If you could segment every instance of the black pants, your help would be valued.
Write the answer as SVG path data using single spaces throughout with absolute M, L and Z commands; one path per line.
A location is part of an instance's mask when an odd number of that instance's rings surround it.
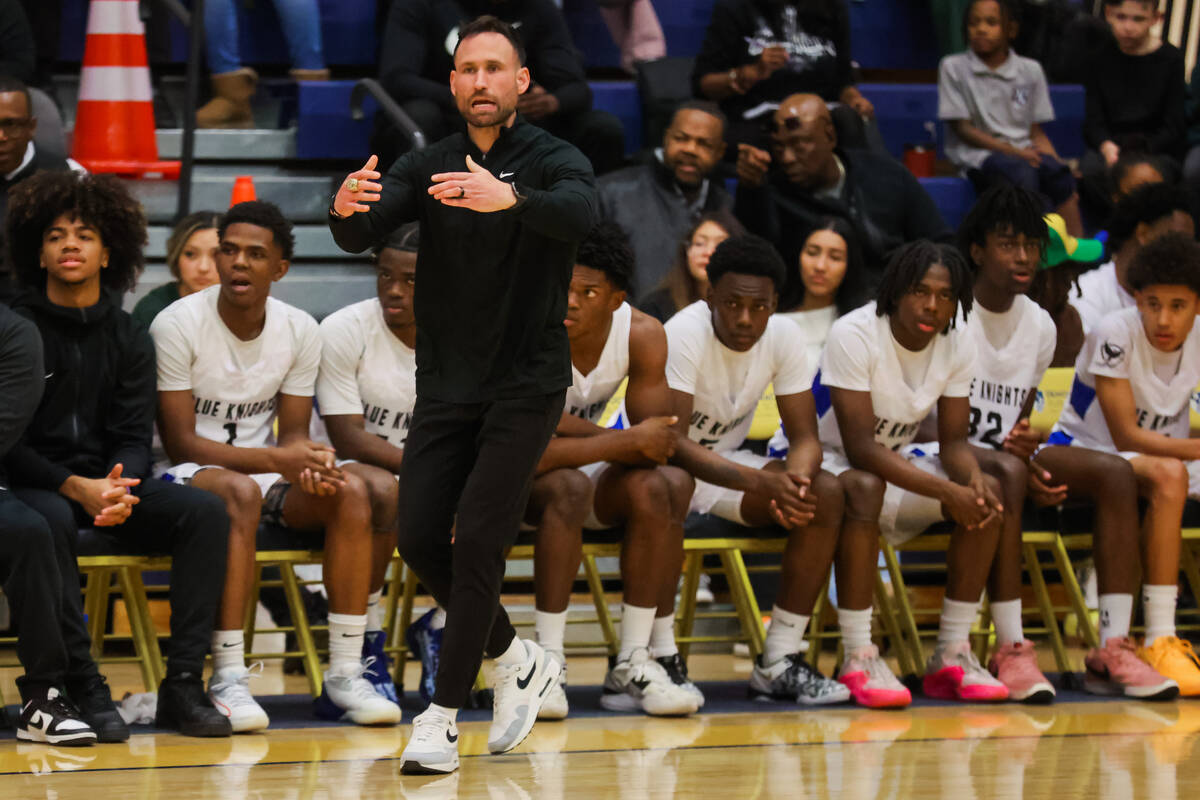
M 168 674 L 202 672 L 224 583 L 229 527 L 229 520 L 221 499 L 208 492 L 148 478 L 133 490 L 140 499 L 126 523 L 105 529 L 133 553 L 170 555 L 172 559 L 170 582 L 171 634 L 167 660 Z M 79 505 L 54 492 L 31 489 L 17 489 L 16 496 L 43 517 L 50 527 L 61 580 L 62 636 L 68 655 L 67 677 L 74 682 L 99 671 L 90 654 L 91 643 L 83 615 L 77 559 L 79 529 L 91 526 L 91 520 Z
M 565 391 L 548 395 L 478 404 L 453 404 L 418 397 L 405 450 L 400 479 L 400 517 L 399 553 L 447 614 L 433 703 L 457 709 L 465 705 L 485 653 L 489 658 L 503 654 L 516 634 L 499 600 L 505 565 L 505 552 L 514 543 L 531 488 L 534 470 L 562 414 Z
M 53 686 L 62 686 L 67 670 L 67 653 L 62 634 L 62 583 L 55 555 L 53 536 L 45 520 L 6 490 L 0 490 L 0 584 L 9 603 L 18 637 L 17 654 L 25 672 L 16 682 L 23 701 Z

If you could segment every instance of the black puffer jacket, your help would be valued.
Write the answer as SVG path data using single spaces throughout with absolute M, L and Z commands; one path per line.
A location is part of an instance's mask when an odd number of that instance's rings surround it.
M 25 290 L 13 302 L 13 309 L 34 322 L 42 336 L 46 380 L 42 400 L 20 443 L 9 452 L 4 463 L 12 486 L 57 490 L 72 473 L 87 478 L 104 477 L 116 463 L 122 463 L 124 477 L 148 478 L 151 462 L 151 443 L 156 401 L 156 374 L 154 346 L 148 333 L 137 325 L 107 292 L 96 305 L 81 309 L 53 305 L 42 291 Z

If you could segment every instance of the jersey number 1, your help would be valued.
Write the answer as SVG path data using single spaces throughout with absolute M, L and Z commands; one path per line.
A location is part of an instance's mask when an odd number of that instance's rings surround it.
M 226 423 L 223 427 L 228 433 L 228 437 L 226 443 L 228 445 L 233 445 L 237 436 L 237 423 L 232 422 L 230 423 Z

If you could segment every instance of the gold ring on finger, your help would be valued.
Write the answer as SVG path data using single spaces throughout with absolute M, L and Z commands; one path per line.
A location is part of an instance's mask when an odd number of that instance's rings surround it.
M 348 190 L 352 192 L 357 192 L 359 189 L 359 183 L 358 179 L 353 177 L 348 179 L 346 185 Z

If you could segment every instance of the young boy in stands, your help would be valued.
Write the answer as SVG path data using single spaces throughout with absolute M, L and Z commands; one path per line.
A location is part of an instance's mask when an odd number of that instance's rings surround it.
M 130 732 L 114 707 L 108 686 L 93 660 L 79 589 L 77 546 L 80 528 L 100 528 L 133 552 L 171 555 L 171 636 L 166 675 L 158 691 L 157 725 L 195 736 L 229 736 L 231 727 L 204 695 L 201 678 L 225 571 L 229 520 L 219 500 L 211 494 L 150 478 L 154 407 L 154 347 L 148 334 L 120 309 L 120 296 L 134 284 L 142 266 L 147 223 L 138 203 L 115 177 L 43 171 L 10 190 L 8 237 L 15 272 L 24 288 L 13 307 L 36 324 L 43 342 L 46 377 L 45 392 L 22 441 L 9 452 L 4 463 L 17 498 L 44 518 L 52 533 L 61 581 L 62 637 L 68 651 L 65 690 L 101 742 L 125 741 Z
M 1054 450 L 1068 451 L 1060 460 L 1074 457 L 1078 447 L 1118 455 L 1130 462 L 1140 497 L 1148 503 L 1140 532 L 1145 640 L 1137 654 L 1164 678 L 1174 681 L 1183 696 L 1200 695 L 1200 670 L 1190 644 L 1175 636 L 1175 613 L 1180 554 L 1180 527 L 1186 499 L 1200 497 L 1200 439 L 1189 438 L 1189 406 L 1192 393 L 1200 381 L 1200 328 L 1194 324 L 1200 308 L 1200 246 L 1187 235 L 1169 232 L 1141 248 L 1130 263 L 1127 277 L 1137 305 L 1111 314 L 1089 333 L 1077 361 L 1070 399 L 1047 443 L 1071 447 L 1045 447 L 1035 459 L 1038 463 Z M 1109 598 L 1101 613 L 1102 629 L 1116 625 L 1118 635 L 1127 629 L 1133 597 L 1122 592 L 1120 598 Z M 1089 653 L 1087 678 L 1094 691 L 1116 690 L 1122 681 L 1106 673 L 1104 661 Z M 1130 590 L 1136 578 L 1132 575 L 1122 581 Z
M 1056 348 L 1056 329 L 1048 314 L 1026 296 L 1047 244 L 1048 231 L 1037 196 L 1016 187 L 995 187 L 982 195 L 960 226 L 960 246 L 974 270 L 974 306 L 965 328 L 974 341 L 977 354 L 971 387 L 969 438 L 981 467 L 1007 484 L 1015 480 L 1027 484 L 1029 495 L 1040 505 L 1059 505 L 1068 498 L 1085 499 L 1095 507 L 1095 556 L 1100 583 L 1101 648 L 1088 654 L 1088 689 L 1154 699 L 1176 695 L 1178 687 L 1137 657 L 1129 632 L 1130 607 L 1137 584 L 1137 540 L 1128 534 L 1137 528 L 1137 485 L 1130 464 L 1116 455 L 1083 448 L 1044 447 L 1031 462 L 1044 434 L 1031 428 L 1028 420 L 1039 384 Z M 1032 643 L 1024 639 L 1021 622 L 1020 583 L 1020 517 L 1012 514 L 1017 528 L 1000 539 L 1008 551 L 998 554 L 989 577 L 990 610 L 999 646 L 991 668 L 1009 688 L 1011 698 L 1028 702 L 1049 699 L 1055 692 L 1036 669 Z
M 231 519 L 229 564 L 213 643 L 214 669 L 208 693 L 238 732 L 265 728 L 270 720 L 249 692 L 242 628 L 247 603 L 251 603 L 256 535 L 260 518 L 299 532 L 324 532 L 324 564 L 324 583 L 329 594 L 330 662 L 315 709 L 320 716 L 363 724 L 394 724 L 400 722 L 400 707 L 378 694 L 365 676 L 361 659 L 372 570 L 375 539 L 394 537 L 395 481 L 387 472 L 364 465 L 336 467 L 334 449 L 308 440 L 308 432 L 321 349 L 317 324 L 307 313 L 269 297 L 271 284 L 286 275 L 294 245 L 291 225 L 271 203 L 253 201 L 233 206 L 220 221 L 217 265 L 221 283 L 184 298 L 159 314 L 151 328 L 157 355 L 160 434 L 171 463 L 163 473 L 168 479 L 211 491 L 223 499 Z

